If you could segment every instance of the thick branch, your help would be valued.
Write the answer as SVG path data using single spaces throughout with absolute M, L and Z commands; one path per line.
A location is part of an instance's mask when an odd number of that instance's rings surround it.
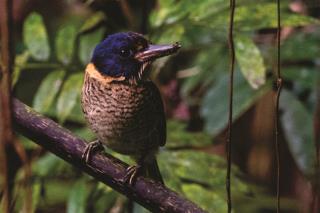
M 13 108 L 14 126 L 18 132 L 28 137 L 41 146 L 45 147 L 49 151 L 55 154 L 61 158 L 116 190 L 137 202 L 153 212 L 205 212 L 190 201 L 180 197 L 177 193 L 170 190 L 164 186 L 139 176 L 133 187 L 123 182 L 125 171 L 127 165 L 119 160 L 109 155 L 96 154 L 92 157 L 90 167 L 81 161 L 81 156 L 86 145 L 85 141 L 78 138 L 69 131 L 60 126 L 53 121 L 35 112 L 30 108 L 19 101 L 15 99 L 13 102 Z

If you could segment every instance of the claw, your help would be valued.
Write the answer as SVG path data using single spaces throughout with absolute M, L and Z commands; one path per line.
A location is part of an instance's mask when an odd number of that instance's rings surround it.
M 141 171 L 142 170 L 142 166 L 140 165 L 132 165 L 134 166 L 129 166 L 126 170 L 126 174 L 124 178 L 124 182 L 129 183 L 129 185 L 133 185 L 133 184 L 135 181 L 138 175 Z
M 88 164 L 90 159 L 92 155 L 93 154 L 98 151 L 103 151 L 104 149 L 103 145 L 102 144 L 99 140 L 95 140 L 97 141 L 90 142 L 89 145 L 88 143 L 82 155 L 82 160 L 87 164 Z

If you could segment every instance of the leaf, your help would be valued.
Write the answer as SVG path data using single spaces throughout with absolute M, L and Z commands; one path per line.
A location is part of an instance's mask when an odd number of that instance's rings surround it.
M 302 67 L 296 66 L 292 67 L 285 67 L 281 69 L 284 80 L 291 81 L 295 86 L 295 90 L 297 87 L 303 89 L 301 90 L 308 89 L 313 90 L 315 85 L 316 85 L 318 71 L 316 67 L 313 68 L 309 67 Z
M 87 202 L 86 201 L 89 194 L 89 192 L 85 183 L 83 180 L 78 180 L 73 186 L 71 190 L 68 198 L 67 209 L 67 213 L 85 213 L 86 211 L 86 206 Z
M 209 212 L 220 212 L 216 208 L 224 208 L 225 202 L 225 186 L 226 164 L 225 160 L 217 156 L 193 150 L 183 151 L 168 152 L 166 151 L 160 152 L 158 158 L 160 170 L 168 187 L 181 193 L 189 199 L 195 202 L 203 208 L 204 208 Z M 244 197 L 249 191 L 249 187 L 245 184 L 235 175 L 240 173 L 239 172 L 236 167 L 232 167 L 233 195 Z
M 43 179 L 44 181 L 45 193 L 44 212 L 48 210 L 48 205 L 53 206 L 58 206 L 63 205 L 64 207 L 66 206 L 66 202 L 72 188 L 70 186 L 70 181 L 65 181 L 67 180 L 63 178 L 61 179 L 58 178 L 54 179 Z M 42 201 L 41 204 L 43 203 Z
M 202 104 L 201 113 L 206 122 L 205 125 L 205 129 L 210 135 L 216 136 L 220 132 L 227 126 L 228 114 L 228 106 L 229 102 L 228 95 L 228 83 L 229 85 L 228 77 L 230 76 L 225 75 L 219 78 L 214 85 L 210 88 L 205 96 Z M 247 110 L 263 95 L 270 89 L 270 85 L 266 85 L 258 90 L 253 90 L 248 84 L 241 74 L 237 70 L 235 73 L 234 80 L 233 117 L 233 121 L 240 117 L 243 113 Z
M 63 123 L 69 115 L 76 104 L 76 100 L 77 101 L 81 91 L 81 87 L 83 80 L 83 73 L 77 73 L 70 75 L 70 76 L 65 82 L 62 88 L 61 94 L 58 98 L 56 108 L 59 122 Z
M 309 60 L 311 59 L 316 60 L 320 54 L 320 48 L 318 44 L 319 44 L 320 40 L 320 31 L 316 31 L 311 33 L 300 32 L 296 33 L 284 40 L 283 44 L 281 48 L 281 59 L 284 60 Z
M 242 31 L 249 31 L 266 28 L 277 28 L 276 9 L 277 7 L 275 3 L 261 3 L 257 4 L 253 3 L 238 6 L 236 10 L 234 21 L 235 29 Z M 293 13 L 283 7 L 281 12 L 282 16 L 281 25 L 294 27 L 303 26 L 313 24 L 319 24 L 319 20 L 311 17 Z M 227 9 L 208 17 L 204 16 L 203 19 L 199 19 L 193 20 L 200 24 L 216 29 L 218 28 L 225 29 L 229 19 L 229 13 Z
M 181 122 L 173 120 L 169 120 L 167 123 L 167 127 L 168 131 L 166 148 L 188 147 L 201 147 L 212 144 L 211 143 L 211 136 L 203 132 L 188 132 L 186 129 L 186 125 Z
M 187 198 L 198 204 L 200 206 L 206 211 L 211 212 L 227 212 L 227 205 L 226 201 L 223 196 L 220 196 L 213 192 L 201 186 L 194 184 L 186 184 L 182 186 L 182 188 L 183 192 Z
M 185 20 L 188 16 L 196 11 L 202 14 L 207 12 L 207 13 L 212 10 L 218 10 L 215 8 L 219 8 L 219 2 L 223 2 L 223 0 L 187 0 L 181 1 L 167 0 L 163 0 L 165 1 L 160 1 L 159 4 L 160 5 L 158 10 L 151 14 L 151 25 L 155 27 L 155 28 L 165 24 L 172 25 L 172 24 L 176 24 L 177 22 Z M 207 9 L 206 12 L 202 10 Z M 228 3 L 224 3 L 225 6 Z M 196 15 L 191 15 L 194 16 Z
M 81 35 L 80 40 L 80 48 L 79 55 L 80 59 L 83 64 L 88 64 L 90 60 L 91 56 L 96 45 L 100 42 L 103 37 L 104 33 L 104 29 L 102 27 L 94 32 L 89 34 Z
M 50 51 L 47 32 L 46 31 L 42 18 L 38 13 L 32 12 L 27 18 L 24 23 L 23 30 L 23 35 L 24 43 L 27 47 L 30 53 L 33 58 L 40 61 L 44 61 L 48 59 L 49 57 Z
M 14 68 L 12 78 L 12 86 L 13 88 L 18 81 L 21 73 L 21 71 L 22 69 L 27 62 L 29 58 L 30 54 L 28 51 L 24 51 L 24 52 L 15 56 Z
M 82 33 L 84 33 L 94 28 L 100 24 L 102 22 L 106 20 L 106 17 L 104 13 L 102 12 L 96 12 L 87 19 L 86 20 L 82 26 L 79 31 L 80 35 Z
M 35 211 L 36 210 L 40 200 L 41 200 L 41 183 L 38 181 L 37 181 L 32 184 L 32 209 L 34 213 Z M 31 195 L 26 195 L 29 196 Z
M 198 5 L 198 7 L 191 11 L 189 19 L 196 21 L 199 21 L 208 17 L 213 16 L 229 7 L 229 3 L 223 0 L 206 0 L 208 1 L 203 1 L 203 3 Z
M 313 131 L 312 133 L 313 125 L 312 127 L 313 120 L 312 113 L 307 111 L 303 105 L 292 93 L 287 90 L 282 90 L 280 98 L 280 107 L 282 112 L 281 121 L 285 136 L 288 142 L 289 148 L 299 168 L 307 175 L 311 175 L 314 168 L 315 156 L 314 144 Z
M 85 127 L 86 128 L 76 128 L 74 129 L 70 128 L 74 134 L 83 139 L 87 141 L 93 141 L 96 137 L 96 136 L 89 128 Z
M 183 83 L 181 92 L 182 96 L 186 99 L 187 102 L 191 104 L 199 102 L 199 97 L 192 95 L 193 91 L 205 90 L 206 91 L 209 86 L 215 81 L 221 72 L 228 69 L 228 58 L 227 53 L 225 50 L 225 45 L 216 44 L 213 46 L 208 48 L 204 48 L 197 56 L 193 63 L 194 65 L 199 67 L 200 72 L 196 75 L 190 77 L 186 79 Z
M 22 212 L 31 213 L 36 212 L 38 204 L 41 199 L 41 185 L 39 181 L 35 180 L 31 181 L 28 181 L 27 183 L 15 188 L 16 192 L 15 193 L 15 206 L 14 204 L 15 211 L 11 211 L 14 212 Z M 26 182 L 26 177 L 22 177 L 20 181 L 22 181 Z M 22 175 L 25 176 L 25 175 L 26 174 Z
M 169 28 L 164 29 L 158 37 L 154 39 L 153 40 L 160 44 L 170 43 L 180 41 L 182 36 L 183 35 L 185 31 L 183 26 L 181 25 L 174 25 Z
M 33 108 L 37 111 L 43 113 L 49 112 L 48 111 L 52 104 L 62 84 L 64 75 L 65 75 L 65 71 L 61 70 L 55 70 L 50 73 L 45 77 L 41 83 L 39 88 L 38 89 L 33 102 Z
M 181 2 L 177 2 L 173 0 L 164 0 L 158 3 L 160 4 L 159 10 L 155 11 L 151 14 L 150 18 L 151 26 L 152 24 L 155 28 L 165 23 L 167 24 L 171 24 L 176 22 L 176 21 L 180 20 L 183 15 L 187 14 L 188 11 L 183 10 L 179 10 L 179 6 L 181 5 Z
M 235 46 L 236 56 L 238 62 L 242 73 L 253 89 L 257 89 L 263 85 L 264 83 L 265 85 L 266 69 L 263 60 L 262 56 L 258 48 L 254 43 L 251 38 L 244 36 L 236 36 L 235 42 Z
M 69 23 L 67 24 L 62 26 L 58 31 L 55 44 L 56 46 L 57 56 L 60 61 L 64 64 L 67 64 L 71 62 L 73 54 L 75 48 L 74 48 L 77 32 L 77 28 L 75 24 Z
M 56 156 L 50 153 L 47 153 L 36 161 L 36 162 L 32 164 L 32 169 L 33 175 L 40 178 L 47 179 L 54 177 L 56 177 L 62 174 L 67 177 L 67 174 L 72 172 L 72 170 L 70 171 L 71 166 L 60 159 Z
M 133 205 L 133 211 L 131 212 L 136 213 L 150 213 L 150 211 L 146 209 L 142 206 L 137 203 L 134 202 Z
M 115 204 L 121 195 L 116 191 L 111 188 L 100 182 L 97 182 L 97 183 L 94 189 L 92 189 L 93 193 L 90 194 L 90 199 L 94 197 L 94 205 L 93 205 L 89 207 L 93 207 L 92 211 L 90 212 L 101 213 L 110 212 L 107 210 L 110 210 Z M 125 197 L 120 197 L 123 199 L 125 199 Z
M 72 110 L 68 116 L 68 120 L 69 120 L 76 123 L 82 124 L 86 124 L 86 120 L 85 120 L 83 112 L 81 106 L 81 100 L 80 96 L 78 96 L 76 102 L 76 103 Z

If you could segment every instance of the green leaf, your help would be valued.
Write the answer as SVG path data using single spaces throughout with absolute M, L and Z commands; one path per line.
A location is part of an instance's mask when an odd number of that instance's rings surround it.
M 191 11 L 189 18 L 192 20 L 197 21 L 199 21 L 205 19 L 205 18 L 214 16 L 218 13 L 222 11 L 227 9 L 229 7 L 229 3 L 227 1 L 221 0 L 206 0 L 208 1 L 203 1 L 202 3 L 198 5 L 198 7 Z
M 201 147 L 212 144 L 211 143 L 211 136 L 203 132 L 188 132 L 186 129 L 186 125 L 183 123 L 178 121 L 170 120 L 167 123 L 167 127 L 168 131 L 166 148 L 189 147 Z
M 177 25 L 179 24 L 175 25 L 174 25 L 169 28 L 162 30 L 161 35 L 160 33 L 158 37 L 157 34 L 154 36 L 157 36 L 157 38 L 151 39 L 153 40 L 160 44 L 170 43 L 180 41 L 185 31 L 184 27 L 181 25 Z
M 288 142 L 289 147 L 292 154 L 298 166 L 304 174 L 308 175 L 312 174 L 314 168 L 315 156 L 314 144 L 313 131 L 313 125 L 312 127 L 313 120 L 312 113 L 306 110 L 302 103 L 291 93 L 287 90 L 282 90 L 280 98 L 280 107 L 282 112 L 281 121 L 285 136 Z
M 313 90 L 315 85 L 316 85 L 317 79 L 318 70 L 315 66 L 314 68 L 308 67 L 303 67 L 295 66 L 293 67 L 285 67 L 280 71 L 282 71 L 282 75 L 285 80 L 290 81 L 297 86 L 303 89 L 308 89 Z
M 168 152 L 166 151 L 160 152 L 158 158 L 160 170 L 168 187 L 181 193 L 188 198 L 207 210 L 209 212 L 221 212 L 217 210 L 225 207 L 225 186 L 226 164 L 225 160 L 217 156 L 193 150 L 183 151 Z M 236 167 L 232 167 L 232 178 L 233 182 L 232 186 L 233 196 L 246 197 L 246 193 L 250 190 L 248 186 L 241 181 L 236 175 L 239 175 L 239 171 Z M 202 197 L 199 193 L 202 193 L 206 198 Z M 196 191 L 198 193 L 192 193 Z
M 38 89 L 33 102 L 33 108 L 37 111 L 42 113 L 46 113 L 48 111 L 52 104 L 62 84 L 64 75 L 65 75 L 65 71 L 61 70 L 57 70 L 53 71 L 45 77 L 41 83 L 39 88 Z
M 74 50 L 75 41 L 77 33 L 77 28 L 75 24 L 69 23 L 70 24 L 63 25 L 58 31 L 55 44 L 56 46 L 57 56 L 60 61 L 64 64 L 67 64 L 71 62 Z
M 218 194 L 211 191 L 201 186 L 194 184 L 186 184 L 182 186 L 182 190 L 186 197 L 190 199 L 194 202 L 198 204 L 200 206 L 206 211 L 211 212 L 227 212 L 227 205 L 226 201 L 221 195 L 219 196 Z
M 45 212 L 48 210 L 48 206 L 59 206 L 61 205 L 66 206 L 66 202 L 72 188 L 69 186 L 71 185 L 70 181 L 66 181 L 66 180 L 67 179 L 59 177 L 61 178 L 51 179 L 43 179 L 44 183 L 45 195 L 45 200 L 40 200 L 43 201 L 39 203 L 39 205 L 38 210 L 41 207 L 40 209 L 44 210 L 39 212 Z
M 80 128 L 70 129 L 74 134 L 83 139 L 87 141 L 93 141 L 96 137 L 96 136 L 89 128 L 85 127 L 86 128 Z
M 32 209 L 35 213 L 35 209 L 36 210 L 40 200 L 41 200 L 41 183 L 38 181 L 37 181 L 32 184 Z M 31 195 L 26 195 L 29 196 Z
M 167 0 L 159 1 L 159 9 L 155 11 L 151 15 L 151 26 L 158 27 L 165 24 L 171 25 L 184 20 L 191 14 L 193 14 L 192 16 L 197 16 L 192 13 L 196 12 L 195 11 L 202 14 L 207 13 L 212 10 L 219 10 L 219 3 L 222 2 L 223 4 L 223 0 L 187 0 L 181 1 Z M 228 5 L 225 2 L 224 5 Z M 208 9 L 205 12 L 204 9 Z
M 263 85 L 265 82 L 266 72 L 266 68 L 265 68 L 262 56 L 258 48 L 252 40 L 252 39 L 246 36 L 236 36 L 235 42 L 235 46 L 236 56 L 238 62 L 242 73 L 251 86 L 252 88 L 256 89 Z
M 86 201 L 89 194 L 89 190 L 87 190 L 87 188 L 86 183 L 82 180 L 78 180 L 73 186 L 70 192 L 67 205 L 67 213 L 85 213 L 86 211 L 87 202 Z
M 56 172 L 59 165 L 61 161 L 59 158 L 54 155 L 50 153 L 45 155 L 39 159 L 33 164 L 32 165 L 32 170 L 35 175 L 39 177 L 47 177 L 54 174 Z
M 38 13 L 32 12 L 27 18 L 24 23 L 23 30 L 23 35 L 24 43 L 28 49 L 32 57 L 37 60 L 42 61 L 47 60 L 49 57 L 50 51 L 47 32 L 46 31 L 42 18 Z
M 227 30 L 227 24 L 229 20 L 229 6 L 228 2 L 221 0 L 188 0 L 180 1 L 167 0 L 159 2 L 159 9 L 155 10 L 151 15 L 150 22 L 152 27 L 163 29 L 166 25 L 169 27 L 176 24 L 182 24 L 186 27 L 194 25 L 200 25 L 204 28 L 214 28 L 214 32 L 210 33 L 217 33 Z M 235 16 L 235 29 L 242 31 L 250 31 L 265 28 L 275 28 L 277 25 L 276 20 L 276 4 L 263 0 L 257 1 L 248 0 L 238 1 Z M 291 12 L 286 5 L 281 8 L 282 20 L 282 26 L 290 26 L 294 27 L 320 23 L 318 19 Z
M 124 197 L 120 197 L 123 195 L 121 195 L 117 192 L 116 191 L 100 182 L 97 183 L 97 188 L 99 188 L 95 191 L 97 195 L 98 194 L 94 200 L 94 203 L 92 212 L 98 213 L 102 213 L 109 212 L 110 210 L 115 204 L 119 199 L 123 199 L 125 201 L 126 198 Z M 95 195 L 90 195 L 90 198 L 94 196 Z
M 102 12 L 96 12 L 87 19 L 86 20 L 82 26 L 79 31 L 80 34 L 88 31 L 94 28 L 100 24 L 102 22 L 106 20 L 106 17 L 104 13 Z
M 65 82 L 62 88 L 61 94 L 58 98 L 56 107 L 57 113 L 58 118 L 61 123 L 64 122 L 71 112 L 76 104 L 76 101 L 80 99 L 77 98 L 80 96 L 81 91 L 81 87 L 83 80 L 83 73 L 75 73 L 70 76 Z
M 320 54 L 320 48 L 318 44 L 319 44 L 320 40 L 320 31 L 316 31 L 311 33 L 299 32 L 285 39 L 281 48 L 281 59 L 284 60 L 300 60 L 317 59 Z
M 34 181 L 25 181 L 27 180 L 25 176 L 27 175 L 23 174 L 22 177 L 18 177 L 18 182 L 16 179 L 16 183 L 21 181 L 26 183 L 22 184 L 15 184 L 15 196 L 14 194 L 15 200 L 15 206 L 14 204 L 15 211 L 11 211 L 14 212 L 25 212 L 27 213 L 32 212 L 30 213 L 36 212 L 38 206 L 41 200 L 41 184 L 37 179 L 36 181 L 34 177 L 32 180 Z M 25 173 L 20 170 L 17 176 L 21 176 L 21 173 Z M 21 186 L 16 186 L 16 185 L 20 185 Z
M 90 60 L 92 53 L 96 45 L 100 42 L 103 37 L 104 33 L 104 29 L 102 28 L 100 28 L 92 33 L 83 35 L 81 35 L 80 40 L 80 48 L 79 55 L 80 59 L 83 64 L 88 64 Z
M 15 56 L 14 68 L 12 78 L 12 86 L 13 88 L 18 81 L 20 76 L 21 70 L 22 70 L 24 66 L 27 62 L 29 58 L 30 54 L 28 51 L 24 51 L 24 52 Z
M 86 124 L 86 120 L 85 120 L 83 112 L 81 106 L 81 101 L 80 96 L 78 96 L 76 102 L 75 106 L 74 107 L 70 113 L 68 117 L 68 120 L 81 124 Z
M 198 104 L 201 99 L 197 96 L 192 95 L 193 91 L 199 91 L 203 90 L 207 91 L 207 88 L 216 80 L 219 75 L 219 73 L 223 72 L 228 69 L 228 54 L 226 51 L 226 46 L 222 44 L 216 44 L 203 49 L 196 57 L 193 63 L 200 71 L 199 73 L 186 79 L 183 83 L 181 92 L 183 96 L 189 104 Z
M 142 206 L 137 203 L 134 202 L 133 205 L 133 213 L 152 213 L 146 209 Z
M 238 6 L 236 10 L 234 21 L 235 29 L 242 31 L 249 31 L 266 28 L 276 28 L 277 26 L 276 9 L 277 7 L 275 3 L 261 3 L 257 4 L 253 2 L 252 4 L 242 5 Z M 319 24 L 319 20 L 311 17 L 293 13 L 286 8 L 282 8 L 282 21 L 281 25 L 295 27 L 308 25 L 313 24 Z M 217 28 L 226 29 L 229 18 L 229 13 L 227 9 L 208 17 L 204 16 L 204 19 L 199 19 L 193 20 L 198 23 L 204 25 L 217 29 Z
M 182 16 L 183 18 L 183 15 L 186 15 L 188 11 L 180 10 L 179 9 L 181 2 L 177 2 L 173 0 L 164 0 L 159 2 L 160 5 L 159 10 L 155 11 L 151 14 L 150 19 L 151 25 L 155 26 L 153 27 L 158 27 L 163 24 L 165 23 L 167 24 L 171 24 L 181 19 Z M 182 1 L 185 2 L 187 1 Z
M 229 102 L 228 95 L 228 86 L 229 82 L 228 80 L 229 76 L 225 75 L 219 78 L 216 83 L 211 87 L 205 96 L 203 102 L 202 106 L 201 113 L 206 122 L 205 128 L 208 133 L 214 136 L 220 132 L 227 126 L 228 116 L 228 106 Z M 237 70 L 235 73 L 234 80 L 233 117 L 233 121 L 240 117 L 243 113 L 247 110 L 263 95 L 270 89 L 270 85 L 266 85 L 257 90 L 253 90 L 248 84 L 241 74 Z

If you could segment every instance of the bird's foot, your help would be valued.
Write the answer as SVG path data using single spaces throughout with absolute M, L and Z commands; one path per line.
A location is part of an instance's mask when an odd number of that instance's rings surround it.
M 102 144 L 99 140 L 94 140 L 96 141 L 91 142 L 86 146 L 84 151 L 82 155 L 82 160 L 87 164 L 88 164 L 90 159 L 92 155 L 93 154 L 98 151 L 103 151 L 104 149 L 103 145 Z
M 126 174 L 124 178 L 124 182 L 128 183 L 129 185 L 133 185 L 133 184 L 135 181 L 137 177 L 142 170 L 142 166 L 140 165 L 132 165 L 134 166 L 129 166 L 126 170 Z

